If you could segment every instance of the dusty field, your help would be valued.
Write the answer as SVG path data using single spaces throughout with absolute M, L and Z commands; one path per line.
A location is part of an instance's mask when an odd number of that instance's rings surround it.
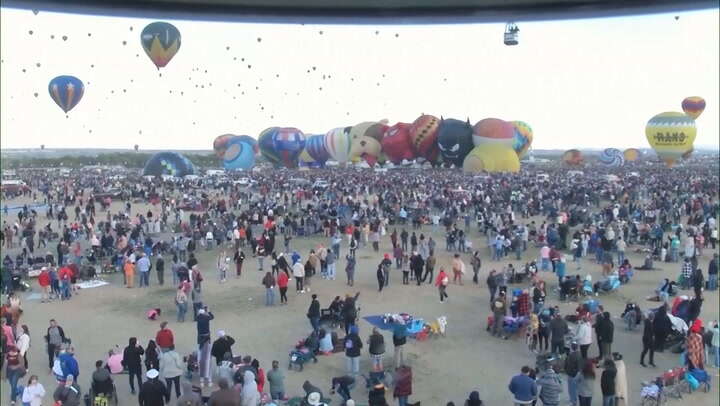
M 501 263 L 490 261 L 488 251 L 484 247 L 480 286 L 473 285 L 467 276 L 464 286 L 449 286 L 449 303 L 440 304 L 434 286 L 402 286 L 400 271 L 393 272 L 388 290 L 378 293 L 374 271 L 382 253 L 390 251 L 389 236 L 381 242 L 381 255 L 375 254 L 369 247 L 358 250 L 355 287 L 350 289 L 345 285 L 344 260 L 339 261 L 337 281 L 328 281 L 313 277 L 312 291 L 318 294 L 323 308 L 334 296 L 360 291 L 361 316 L 404 311 L 427 320 L 446 315 L 449 322 L 446 338 L 421 342 L 409 339 L 405 352 L 414 373 L 412 400 L 422 400 L 424 405 L 443 406 L 451 400 L 460 405 L 471 390 L 478 390 L 487 405 L 511 404 L 511 397 L 506 385 L 524 364 L 534 366 L 535 358 L 524 345 L 524 339 L 499 340 L 484 331 L 488 308 L 489 294 L 483 282 L 490 270 L 513 263 L 517 268 L 538 254 L 536 249 L 529 250 L 520 262 L 510 258 Z M 23 300 L 24 315 L 21 321 L 29 326 L 31 332 L 30 373 L 37 375 L 50 393 L 57 387 L 48 370 L 43 336 L 49 319 L 56 318 L 73 341 L 81 370 L 79 382 L 84 391 L 88 388 L 95 360 L 103 359 L 108 349 L 117 344 L 124 348 L 129 336 L 137 336 L 144 347 L 155 336 L 159 322 L 147 321 L 143 314 L 151 307 L 160 307 L 175 334 L 177 347 L 182 354 L 190 352 L 195 342 L 195 326 L 193 322 L 175 323 L 174 290 L 167 284 L 172 278 L 166 270 L 166 286 L 159 287 L 153 271 L 150 289 L 125 289 L 120 273 L 107 278 L 112 285 L 83 291 L 65 303 L 42 304 L 37 300 Z M 217 283 L 214 262 L 216 253 L 200 251 L 199 259 L 206 280 L 203 287 L 205 302 L 217 317 L 211 323 L 212 332 L 223 329 L 237 340 L 233 350 L 237 354 L 249 354 L 259 359 L 263 368 L 269 369 L 271 360 L 279 360 L 285 369 L 291 345 L 311 330 L 305 315 L 310 301 L 309 294 L 296 295 L 292 283 L 289 290 L 289 306 L 264 307 L 264 289 L 260 283 L 263 274 L 257 271 L 257 263 L 249 255 L 241 279 L 232 278 L 224 285 Z M 677 365 L 679 355 L 668 353 L 656 354 L 657 369 L 640 367 L 641 331 L 627 332 L 617 318 L 613 350 L 625 355 L 631 404 L 639 404 L 640 381 L 652 379 L 664 370 Z M 628 298 L 636 299 L 644 309 L 658 304 L 644 301 L 663 277 L 677 278 L 680 264 L 662 264 L 663 271 L 637 272 L 631 284 L 623 286 L 618 294 L 600 297 L 601 302 L 615 318 L 620 314 Z M 308 364 L 303 372 L 286 372 L 286 388 L 290 395 L 301 394 L 301 383 L 307 379 L 329 394 L 331 378 L 344 373 L 345 357 L 341 353 L 321 358 L 318 364 Z M 711 369 L 715 381 L 711 392 L 688 395 L 680 403 L 706 405 L 717 404 L 717 369 Z M 444 251 L 443 230 L 426 227 L 422 231 L 431 234 L 438 243 L 438 265 L 449 265 L 451 256 Z M 711 292 L 706 295 L 702 316 L 704 320 L 718 320 L 718 293 Z M 127 376 L 115 376 L 122 406 L 136 403 L 130 394 Z M 305 257 L 309 249 L 324 241 L 317 239 L 294 239 L 292 247 Z M 600 278 L 600 267 L 583 259 L 581 273 L 591 273 L 594 281 Z M 485 237 L 472 230 L 469 236 L 475 247 L 484 245 Z M 352 396 L 366 403 L 367 393 L 359 384 Z M 360 371 L 368 371 L 370 362 L 364 347 Z M 0 404 L 8 404 L 8 384 L 3 382 Z M 365 341 L 371 326 L 363 320 L 360 324 L 361 335 Z M 388 362 L 392 356 L 391 335 L 385 332 Z M 700 263 L 705 272 L 711 253 L 707 249 Z M 550 288 L 556 286 L 556 279 L 552 273 L 545 273 Z M 577 304 L 560 304 L 562 312 L 571 312 Z M 628 255 L 633 264 L 641 264 L 641 256 L 632 253 Z M 593 404 L 600 404 L 599 379 Z M 549 304 L 557 304 L 557 295 L 548 293 Z M 568 261 L 568 274 L 576 273 L 573 265 Z M 594 342 L 590 350 L 591 357 L 598 353 Z M 343 241 L 342 257 L 347 247 Z M 334 397 L 333 404 L 338 404 L 339 397 Z M 44 404 L 51 404 L 49 395 Z

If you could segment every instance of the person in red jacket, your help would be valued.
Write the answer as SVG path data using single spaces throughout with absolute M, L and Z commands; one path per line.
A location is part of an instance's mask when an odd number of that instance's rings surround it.
M 160 329 L 156 335 L 156 343 L 159 348 L 164 352 L 165 352 L 174 346 L 174 336 L 172 331 L 167 326 L 167 321 L 163 321 L 160 325 Z
M 279 287 L 281 305 L 283 304 L 287 304 L 287 297 L 286 295 L 288 287 L 288 283 L 289 279 L 286 272 L 279 272 L 278 274 L 277 281 L 278 289 Z
M 393 397 L 398 399 L 398 405 L 403 406 L 409 406 L 408 398 L 412 393 L 412 371 L 410 367 L 402 364 L 400 367 L 396 369 L 394 378 L 395 386 L 393 394 Z
M 42 267 L 41 272 L 38 276 L 38 283 L 40 286 L 42 291 L 41 298 L 42 303 L 49 301 L 49 296 L 51 281 L 49 272 L 47 267 Z
M 443 267 L 441 268 L 439 273 L 436 279 L 435 286 L 438 287 L 440 298 L 440 302 L 443 303 L 445 298 L 449 298 L 446 292 L 447 287 L 449 282 L 449 278 Z

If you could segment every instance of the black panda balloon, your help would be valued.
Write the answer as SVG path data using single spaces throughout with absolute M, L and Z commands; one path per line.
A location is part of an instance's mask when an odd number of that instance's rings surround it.
M 474 147 L 473 140 L 473 128 L 469 121 L 464 121 L 453 119 L 441 119 L 438 132 L 438 145 L 443 160 L 445 164 L 451 164 L 457 167 L 462 167 L 464 159 Z

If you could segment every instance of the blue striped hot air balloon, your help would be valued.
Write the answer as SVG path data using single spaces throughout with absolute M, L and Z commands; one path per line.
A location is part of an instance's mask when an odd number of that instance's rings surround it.
M 84 92 L 84 83 L 74 76 L 64 75 L 56 77 L 49 82 L 48 88 L 50 96 L 61 109 L 66 113 L 67 113 L 77 105 L 83 96 Z
M 330 157 L 330 155 L 326 148 L 325 143 L 325 137 L 324 133 L 319 135 L 313 135 L 309 136 L 306 140 L 305 149 L 312 159 L 317 162 L 324 164 Z

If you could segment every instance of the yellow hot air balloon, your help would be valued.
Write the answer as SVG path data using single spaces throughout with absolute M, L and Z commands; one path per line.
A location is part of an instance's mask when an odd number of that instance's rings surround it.
M 649 120 L 646 126 L 646 136 L 649 143 L 653 148 L 659 157 L 670 167 L 688 151 L 693 148 L 693 143 L 696 137 L 696 128 L 695 121 L 690 117 L 683 113 L 677 112 L 665 112 L 655 116 Z
M 517 154 L 513 148 L 502 144 L 492 143 L 486 143 L 475 147 L 466 157 L 463 163 L 463 170 L 470 173 L 485 172 L 510 172 L 515 173 L 520 171 L 520 162 Z
M 636 161 L 640 156 L 640 152 L 638 149 L 634 148 L 629 148 L 624 151 L 623 154 L 625 161 L 632 162 L 632 161 Z

